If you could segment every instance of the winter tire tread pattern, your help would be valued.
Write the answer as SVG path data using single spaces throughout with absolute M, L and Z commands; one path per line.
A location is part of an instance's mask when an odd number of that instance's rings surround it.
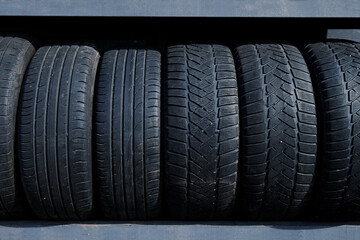
M 238 160 L 239 152 L 239 129 L 238 98 L 235 69 L 231 51 L 223 45 L 192 44 L 188 45 L 174 45 L 167 48 L 167 69 L 165 85 L 165 132 L 166 142 L 165 165 L 165 177 L 167 208 L 169 214 L 173 217 L 180 219 L 222 219 L 228 217 L 232 212 L 235 202 Z
M 358 220 L 360 215 L 360 139 L 360 100 L 359 96 L 360 88 L 360 45 L 356 43 L 346 42 L 322 42 L 308 45 L 305 49 L 305 53 L 314 78 L 314 84 L 318 90 L 318 99 L 321 116 L 322 127 L 320 129 L 321 137 L 321 154 L 319 172 L 320 176 L 317 197 L 317 207 L 319 215 L 328 219 Z
M 314 94 L 310 76 L 306 63 L 298 49 L 290 45 L 284 44 L 246 44 L 237 46 L 234 53 L 236 63 L 239 83 L 241 135 L 241 155 L 239 172 L 240 176 L 239 183 L 239 207 L 241 214 L 250 219 L 273 220 L 291 219 L 302 213 L 309 202 L 314 182 L 317 146 L 317 127 Z

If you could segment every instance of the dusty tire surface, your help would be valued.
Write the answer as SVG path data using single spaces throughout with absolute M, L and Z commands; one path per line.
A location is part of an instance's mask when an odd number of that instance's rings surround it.
M 0 36 L 0 218 L 5 217 L 20 217 L 24 208 L 21 193 L 21 184 L 18 180 L 16 168 L 17 164 L 15 161 L 15 127 L 20 90 L 24 75 L 28 64 L 35 51 L 35 49 L 31 42 L 20 37 L 6 36 Z
M 167 48 L 167 69 L 165 81 L 165 121 L 164 134 L 166 143 L 165 156 L 165 178 L 164 182 L 166 194 L 167 212 L 175 219 L 220 219 L 228 217 L 232 213 L 235 202 L 237 174 L 239 151 L 239 130 L 238 97 L 235 68 L 231 52 L 227 47 L 220 45 L 195 44 L 191 45 L 174 45 Z
M 241 154 L 239 172 L 239 209 L 242 216 L 255 220 L 276 220 L 291 219 L 302 213 L 308 205 L 313 187 L 315 170 L 317 147 L 317 126 L 314 94 L 309 72 L 304 59 L 298 49 L 290 45 L 282 44 L 247 44 L 236 47 L 234 52 L 238 76 L 240 101 L 241 143 Z
M 317 209 L 320 216 L 326 219 L 342 220 L 358 220 L 360 216 L 360 121 L 360 74 L 360 45 L 356 43 L 346 42 L 325 42 L 310 44 L 305 49 L 306 57 L 314 77 L 314 85 L 317 88 L 318 96 L 319 115 L 321 124 L 320 133 L 320 162 L 319 171 L 320 177 L 317 192 Z
M 88 46 L 68 45 L 54 45 L 40 48 L 36 53 L 30 64 L 24 80 L 21 96 L 19 113 L 18 132 L 20 168 L 25 194 L 32 210 L 37 216 L 43 219 L 86 219 L 92 216 L 93 210 L 92 161 L 92 123 L 93 93 L 99 53 L 93 48 Z
M 100 65 L 99 76 L 97 81 L 95 106 L 96 112 L 95 120 L 96 128 L 96 160 L 101 209 L 105 216 L 112 219 L 133 220 L 155 219 L 159 217 L 161 211 L 160 176 L 160 92 L 161 54 L 155 50 L 133 49 L 108 50 L 104 55 Z

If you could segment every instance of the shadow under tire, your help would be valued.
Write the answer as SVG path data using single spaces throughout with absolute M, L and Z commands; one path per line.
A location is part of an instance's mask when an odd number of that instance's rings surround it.
M 35 49 L 31 42 L 20 37 L 12 36 L 0 36 L 0 218 L 20 217 L 24 214 L 25 207 L 22 195 L 21 183 L 18 179 L 17 164 L 15 154 L 15 127 L 19 97 L 21 86 L 26 69 L 31 59 L 35 52 Z
M 305 49 L 307 59 L 314 78 L 314 86 L 316 86 L 320 120 L 321 125 L 320 130 L 320 151 L 319 178 L 316 201 L 316 208 L 320 217 L 327 219 L 338 220 L 358 220 L 360 216 L 360 69 L 360 44 L 348 42 L 323 42 L 308 45 Z
M 35 214 L 42 219 L 62 219 L 81 220 L 91 218 L 94 209 L 93 198 L 92 163 L 92 121 L 93 95 L 96 71 L 99 58 L 99 53 L 93 48 L 88 46 L 68 45 L 54 45 L 40 48 L 36 53 L 30 64 L 24 80 L 20 102 L 18 128 L 18 135 L 20 158 L 20 170 L 25 193 L 30 206 Z
M 100 203 L 103 214 L 108 218 L 126 220 L 141 220 L 158 218 L 161 212 L 160 175 L 160 91 L 161 56 L 158 51 L 141 49 L 121 49 L 107 51 L 102 58 L 96 87 L 95 116 L 97 181 L 99 187 Z
M 240 217 L 256 220 L 281 220 L 292 219 L 303 213 L 309 202 L 313 188 L 316 162 L 317 144 L 317 126 L 314 94 L 309 72 L 304 59 L 296 47 L 284 44 L 246 44 L 237 46 L 234 51 L 238 77 L 240 102 L 241 142 L 241 153 L 239 172 L 239 198 L 238 205 Z
M 238 97 L 235 69 L 231 51 L 226 47 L 221 45 L 194 44 L 190 45 L 174 45 L 167 48 L 167 69 L 165 83 L 165 121 L 164 134 L 166 139 L 165 160 L 165 178 L 164 182 L 166 194 L 167 211 L 171 217 L 178 219 L 222 219 L 230 216 L 233 210 L 235 202 L 238 160 L 239 154 L 239 130 Z

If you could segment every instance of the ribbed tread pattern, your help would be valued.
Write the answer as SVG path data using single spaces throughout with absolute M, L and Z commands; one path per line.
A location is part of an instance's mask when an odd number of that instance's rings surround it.
M 317 146 L 316 114 L 314 96 L 310 75 L 304 59 L 298 49 L 290 45 L 272 44 L 247 44 L 238 46 L 235 50 L 235 58 L 239 83 L 241 135 L 241 145 L 240 176 L 239 208 L 242 214 L 251 219 L 276 220 L 291 219 L 302 213 L 309 201 L 313 186 L 314 180 Z
M 160 79 L 161 57 L 159 52 L 154 50 L 134 49 L 121 49 L 119 50 L 111 50 L 105 53 L 102 59 L 96 89 L 96 159 L 101 209 L 105 216 L 112 219 L 133 220 L 155 219 L 159 217 L 161 208 L 160 183 Z
M 165 178 L 167 209 L 170 216 L 180 219 L 216 219 L 228 217 L 232 212 L 235 202 L 235 196 L 239 150 L 239 129 L 238 98 L 235 68 L 231 52 L 227 47 L 220 45 L 192 44 L 194 45 L 174 45 L 169 47 L 167 53 L 167 70 L 165 84 L 165 132 L 166 142 L 165 165 Z
M 320 178 L 317 199 L 317 208 L 322 217 L 339 220 L 340 219 L 358 220 L 360 216 L 360 99 L 360 44 L 347 42 L 329 42 L 327 43 L 316 43 L 308 45 L 305 49 L 306 56 L 314 77 L 314 81 L 317 86 L 322 127 L 320 129 L 322 138 L 320 143 L 321 149 L 320 156 Z
M 26 197 L 34 213 L 42 219 L 88 219 L 93 213 L 92 160 L 92 111 L 94 84 L 99 54 L 93 47 L 73 45 L 55 45 L 40 48 L 36 53 L 30 64 L 24 80 L 21 97 L 19 113 L 18 132 L 20 167 Z
M 21 183 L 17 181 L 15 166 L 18 166 L 15 162 L 15 126 L 18 102 L 21 86 L 26 68 L 31 58 L 35 52 L 34 46 L 27 40 L 19 37 L 9 36 L 0 36 L 0 217 L 19 217 L 24 209 L 21 194 Z

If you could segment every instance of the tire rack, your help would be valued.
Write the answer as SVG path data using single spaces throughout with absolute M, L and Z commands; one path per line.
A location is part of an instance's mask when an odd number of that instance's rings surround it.
M 151 239 L 203 239 L 225 239 L 232 238 L 257 239 L 360 239 L 360 230 L 358 223 L 342 222 L 329 223 L 313 222 L 191 222 L 174 222 L 170 221 L 158 222 L 89 222 L 74 223 L 30 221 L 18 222 L 3 221 L 0 225 L 0 238 L 9 239 L 48 239 L 55 236 L 59 238 L 96 239 L 110 239 L 121 235 L 129 239 L 141 239 L 145 237 Z M 141 17 L 145 16 L 168 17 L 184 16 L 191 17 L 232 17 L 239 18 L 268 17 L 272 18 L 285 17 L 329 18 L 334 17 L 341 19 L 328 21 L 340 23 L 327 25 L 323 28 L 337 28 L 337 30 L 329 30 L 327 35 L 328 39 L 336 39 L 360 41 L 357 30 L 343 30 L 343 28 L 354 28 L 355 24 L 351 24 L 342 17 L 354 20 L 360 16 L 356 3 L 349 4 L 344 7 L 338 6 L 336 1 L 329 1 L 323 5 L 322 1 L 287 3 L 275 2 L 273 6 L 268 7 L 265 1 L 260 1 L 259 5 L 253 5 L 249 2 L 244 3 L 249 8 L 244 8 L 235 1 L 229 1 L 224 11 L 219 11 L 219 1 L 205 8 L 206 2 L 194 5 L 193 1 L 179 3 L 160 5 L 159 1 L 153 0 L 150 5 L 140 4 L 136 1 L 124 2 L 120 4 L 108 0 L 101 11 L 93 11 L 101 7 L 96 5 L 98 1 L 91 4 L 78 1 L 72 1 L 67 5 L 53 5 L 48 1 L 39 2 L 31 1 L 24 3 L 18 1 L 16 5 L 9 1 L 0 4 L 0 16 L 18 16 L 13 19 L 31 16 L 78 16 L 82 17 L 89 16 L 115 16 Z M 15 29 L 21 29 L 16 24 L 4 30 Z M 304 20 L 308 27 L 313 20 Z M 258 23 L 265 20 L 253 20 Z M 284 11 L 278 10 L 281 5 Z M 298 19 L 299 26 L 302 20 Z M 319 19 L 318 22 L 327 21 Z M 125 4 L 130 8 L 124 8 Z M 34 30 L 40 35 L 38 30 Z

